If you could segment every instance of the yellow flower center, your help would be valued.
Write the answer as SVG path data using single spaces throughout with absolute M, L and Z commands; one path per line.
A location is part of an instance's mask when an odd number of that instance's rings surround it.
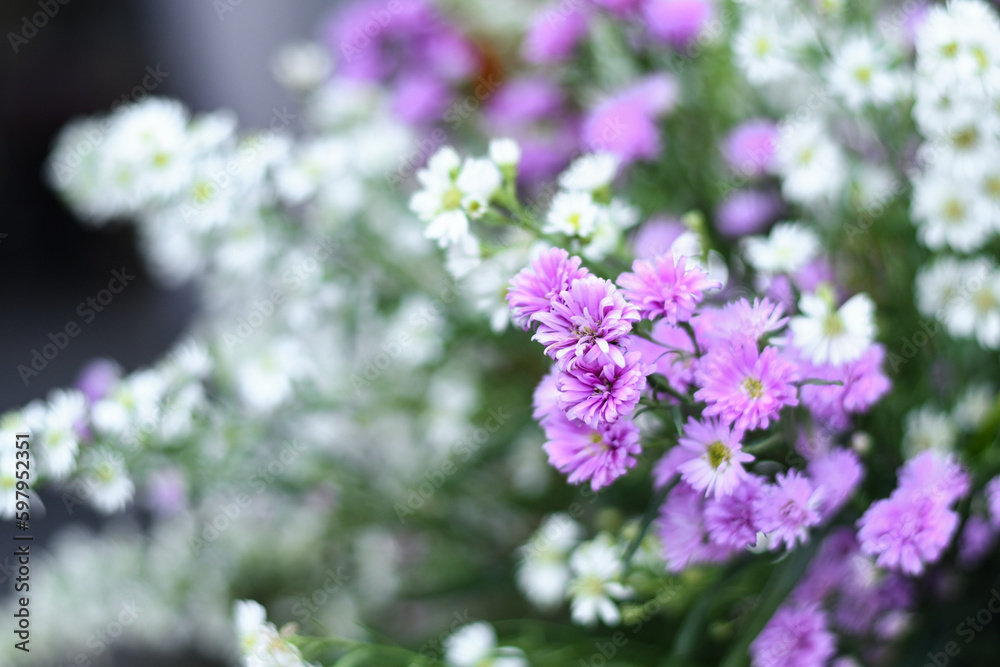
M 823 332 L 826 337 L 834 337 L 844 332 L 845 328 L 844 323 L 838 312 L 831 312 L 823 319 Z
M 748 376 L 744 380 L 741 385 L 741 388 L 747 396 L 753 399 L 759 399 L 763 394 L 763 385 L 761 381 L 755 378 Z
M 713 441 L 708 448 L 708 458 L 710 465 L 717 470 L 723 463 L 728 463 L 732 457 L 732 453 L 730 449 L 720 441 Z
M 942 209 L 942 214 L 946 221 L 953 223 L 958 223 L 963 220 L 965 213 L 965 209 L 963 203 L 956 198 L 949 198 L 945 203 Z
M 462 194 L 461 190 L 454 186 L 446 191 L 442 198 L 442 208 L 445 210 L 452 210 L 457 209 L 461 206 Z

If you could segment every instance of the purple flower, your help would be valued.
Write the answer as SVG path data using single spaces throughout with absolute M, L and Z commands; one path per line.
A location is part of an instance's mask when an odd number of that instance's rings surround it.
M 705 357 L 696 374 L 696 379 L 702 387 L 694 394 L 695 400 L 704 400 L 708 404 L 703 414 L 707 416 L 721 416 L 724 422 L 736 424 L 737 428 L 745 431 L 757 428 L 767 428 L 783 407 L 797 405 L 796 389 L 792 382 L 798 379 L 796 366 L 778 357 L 776 348 L 768 346 L 759 354 L 756 345 L 738 345 L 730 350 L 714 350 Z
M 743 343 L 756 345 L 764 336 L 778 331 L 786 325 L 788 318 L 784 316 L 783 307 L 766 299 L 755 299 L 752 305 L 745 299 L 726 304 L 720 311 L 706 311 L 696 316 L 693 325 L 700 341 L 704 342 L 711 347 L 714 343 L 727 344 L 739 341 Z
M 761 530 L 771 535 L 771 548 L 776 549 L 783 542 L 788 549 L 793 549 L 798 542 L 806 542 L 808 538 L 808 528 L 819 523 L 821 518 L 819 512 L 821 492 L 815 488 L 809 479 L 793 469 L 786 473 L 777 475 L 775 484 L 767 487 L 754 506 L 758 524 Z
M 666 43 L 679 50 L 688 46 L 699 36 L 704 25 L 712 18 L 713 6 L 708 0 L 646 0 L 642 10 L 644 22 L 653 38 L 661 42 Z
M 835 636 L 828 630 L 826 614 L 817 605 L 793 604 L 784 604 L 774 615 L 750 646 L 750 654 L 753 667 L 824 667 L 835 654 Z
M 542 423 L 547 440 L 544 448 L 549 457 L 549 463 L 561 472 L 569 474 L 567 482 L 577 484 L 590 480 L 591 489 L 596 491 L 607 486 L 636 465 L 636 458 L 641 452 L 638 427 L 631 421 L 623 420 L 594 429 L 570 420 L 559 413 L 554 413 Z
M 728 495 L 714 500 L 710 499 L 706 502 L 704 514 L 705 523 L 711 542 L 736 549 L 743 549 L 755 543 L 759 528 L 756 521 L 754 506 L 763 493 L 763 479 L 758 476 L 750 474 Z
M 655 465 L 652 472 L 654 483 L 654 488 L 661 488 L 665 486 L 678 474 L 678 470 L 681 465 L 691 459 L 691 454 L 685 448 L 677 447 L 671 447 L 660 459 Z
M 841 448 L 836 448 L 810 461 L 808 465 L 808 472 L 821 494 L 820 510 L 823 517 L 828 518 L 838 511 L 859 485 L 864 475 L 864 470 L 857 456 L 853 451 Z
M 541 380 L 537 386 L 533 394 L 533 418 L 539 421 L 541 421 L 554 412 L 562 412 L 558 406 L 559 394 L 557 384 L 558 370 L 554 365 L 550 370 Z
M 561 292 L 558 299 L 553 299 L 549 312 L 538 311 L 532 316 L 540 325 L 532 339 L 546 346 L 545 353 L 558 362 L 562 369 L 568 370 L 581 361 L 604 366 L 606 358 L 622 367 L 625 363 L 622 348 L 627 348 L 632 323 L 640 319 L 638 308 L 628 303 L 611 282 L 594 276 L 587 276 L 572 281 L 569 287 Z
M 433 74 L 416 72 L 401 76 L 395 84 L 392 92 L 393 98 L 392 105 L 393 113 L 403 122 L 412 125 L 424 125 L 440 119 L 451 103 L 451 95 L 448 85 Z
M 842 586 L 848 575 L 852 559 L 862 557 L 854 533 L 850 528 L 843 527 L 834 530 L 822 541 L 804 576 L 800 580 L 791 596 L 796 602 L 813 603 L 820 603 L 830 594 Z
M 890 497 L 873 503 L 858 522 L 858 535 L 863 553 L 877 557 L 877 564 L 888 569 L 901 571 L 910 575 L 922 575 L 926 563 L 934 563 L 941 555 L 953 536 L 958 524 L 958 515 L 946 506 L 928 497 L 897 489 Z
M 87 363 L 78 374 L 74 387 L 82 391 L 89 404 L 94 404 L 109 394 L 118 382 L 121 376 L 121 368 L 116 362 L 107 359 L 99 358 Z
M 947 506 L 967 495 L 970 489 L 970 478 L 952 454 L 946 454 L 933 450 L 926 450 L 905 463 L 899 474 L 899 490 L 916 497 L 928 498 L 940 505 Z
M 593 3 L 617 14 L 624 15 L 636 10 L 642 4 L 643 0 L 592 0 Z
M 662 151 L 660 132 L 655 119 L 673 108 L 677 95 L 677 85 L 674 79 L 664 73 L 649 76 L 599 105 L 587 114 L 583 122 L 582 139 L 584 147 L 592 151 L 603 151 L 615 154 L 626 164 L 642 159 L 649 160 L 656 158 Z
M 1000 529 L 1000 476 L 995 477 L 986 485 L 985 492 L 991 522 L 994 527 Z
M 616 279 L 625 297 L 638 306 L 640 315 L 646 319 L 664 318 L 671 324 L 688 321 L 701 301 L 705 290 L 720 287 L 718 282 L 709 280 L 706 272 L 696 265 L 687 266 L 687 257 L 669 253 L 650 260 L 634 260 L 631 273 L 623 273 Z
M 704 495 L 682 482 L 672 489 L 661 507 L 657 521 L 657 531 L 663 545 L 667 571 L 680 572 L 692 563 L 724 560 L 732 553 L 732 549 L 710 543 L 707 538 L 703 513 L 705 502 Z
M 886 352 L 881 345 L 874 344 L 858 359 L 838 367 L 828 364 L 817 366 L 800 359 L 800 373 L 807 377 L 831 381 L 840 381 L 844 385 L 803 385 L 800 390 L 800 399 L 817 420 L 835 429 L 845 428 L 849 422 L 849 415 L 865 412 L 890 390 L 891 384 L 881 367 Z
M 563 291 L 568 289 L 574 280 L 587 276 L 589 272 L 580 266 L 582 260 L 577 256 L 570 257 L 567 251 L 560 248 L 553 248 L 543 252 L 527 267 L 514 276 L 506 296 L 513 320 L 524 330 L 528 330 L 535 314 L 549 311 L 553 300 L 558 299 Z
M 730 192 L 715 210 L 716 229 L 726 238 L 735 238 L 760 232 L 779 215 L 782 209 L 782 202 L 779 196 L 772 192 L 748 189 Z
M 629 349 L 640 353 L 643 363 L 651 367 L 651 371 L 662 374 L 673 389 L 681 393 L 687 393 L 694 379 L 695 353 L 693 342 L 686 332 L 662 320 L 654 324 L 652 331 L 652 337 L 656 342 L 636 336 L 632 337 Z M 678 402 L 675 398 L 663 392 L 663 400 L 670 402 Z
M 732 130 L 723 141 L 722 152 L 729 166 L 735 172 L 750 178 L 765 175 L 773 165 L 778 130 L 776 124 L 768 119 L 755 119 L 746 121 Z
M 531 63 L 540 63 L 557 62 L 570 56 L 577 43 L 587 34 L 590 12 L 579 6 L 568 6 L 556 5 L 545 10 L 536 16 L 526 37 L 522 50 L 525 59 Z
M 569 418 L 580 420 L 594 428 L 616 422 L 620 417 L 630 414 L 634 409 L 646 384 L 647 367 L 642 364 L 640 353 L 630 352 L 624 356 L 623 363 L 619 364 L 609 358 L 601 365 L 584 361 L 574 366 L 571 370 L 562 372 L 557 381 L 560 394 L 560 404 Z
M 650 219 L 641 226 L 636 233 L 631 243 L 634 256 L 639 259 L 651 259 L 669 252 L 674 241 L 686 231 L 684 225 L 678 220 L 662 216 L 658 216 Z
M 959 559 L 963 567 L 968 570 L 974 569 L 981 561 L 984 556 L 992 550 L 996 542 L 997 533 L 986 518 L 976 515 L 971 515 L 967 519 L 960 538 L 959 547 Z
M 684 480 L 694 489 L 719 498 L 730 494 L 747 476 L 742 464 L 755 460 L 753 456 L 743 452 L 740 440 L 743 434 L 740 430 L 733 431 L 730 426 L 724 425 L 715 420 L 699 421 L 690 417 L 677 444 L 688 451 L 690 459 L 677 468 Z

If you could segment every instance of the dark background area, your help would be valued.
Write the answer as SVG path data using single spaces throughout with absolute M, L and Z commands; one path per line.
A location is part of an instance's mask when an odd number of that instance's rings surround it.
M 51 389 L 72 384 L 84 363 L 96 357 L 114 358 L 127 372 L 153 362 L 183 333 L 197 310 L 197 285 L 168 290 L 156 285 L 146 273 L 130 227 L 124 222 L 93 229 L 78 222 L 43 181 L 43 166 L 59 130 L 75 117 L 106 113 L 118 99 L 130 100 L 150 67 L 166 74 L 151 94 L 178 98 L 196 113 L 224 108 L 237 112 L 242 131 L 265 126 L 274 109 L 293 102 L 271 77 L 269 59 L 276 48 L 290 41 L 317 36 L 334 0 L 284 0 L 280 3 L 243 0 L 61 0 L 4 0 L 0 5 L 0 198 L 0 314 L 0 413 L 45 396 Z M 48 514 L 35 524 L 36 547 L 42 551 L 53 534 L 70 521 L 98 526 L 101 518 L 78 508 L 70 518 L 56 493 L 41 494 Z M 88 324 L 76 312 L 78 304 L 107 286 L 112 270 L 124 268 L 137 278 Z M 71 320 L 82 329 L 39 374 L 24 381 L 17 366 L 30 366 L 34 350 L 39 350 Z M 160 658 L 117 652 L 105 665 L 208 665 L 190 654 Z M 0 530 L 0 541 L 10 542 L 7 523 Z M 41 18 L 45 5 L 52 16 Z

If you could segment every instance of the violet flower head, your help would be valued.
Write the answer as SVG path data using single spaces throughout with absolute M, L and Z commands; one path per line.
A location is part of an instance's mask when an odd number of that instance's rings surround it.
M 638 427 L 631 421 L 622 419 L 617 422 L 594 429 L 556 414 L 542 423 L 547 440 L 544 446 L 551 465 L 563 473 L 568 473 L 568 482 L 575 485 L 589 480 L 592 490 L 596 491 L 607 486 L 636 465 L 636 458 L 641 452 Z
M 759 527 L 756 520 L 755 505 L 762 496 L 764 485 L 763 478 L 749 473 L 742 482 L 734 488 L 730 494 L 714 500 L 709 499 L 706 503 L 704 514 L 705 524 L 710 538 L 713 543 L 736 549 L 744 549 L 755 543 Z
M 402 75 L 395 83 L 392 93 L 392 109 L 395 116 L 405 123 L 412 125 L 421 125 L 433 122 L 441 118 L 451 103 L 451 94 L 447 83 L 430 73 L 416 72 Z
M 708 541 L 703 514 L 706 502 L 704 495 L 682 482 L 672 488 L 660 510 L 655 524 L 663 546 L 667 572 L 680 572 L 690 564 L 722 560 L 732 554 L 732 549 L 714 544 Z
M 753 667 L 824 667 L 835 654 L 836 643 L 834 635 L 829 631 L 826 613 L 817 605 L 790 604 L 782 605 L 750 646 Z
M 74 387 L 82 391 L 89 404 L 94 404 L 109 394 L 121 378 L 121 369 L 119 365 L 111 360 L 100 358 L 90 361 L 82 368 L 77 377 Z
M 995 477 L 986 485 L 985 492 L 990 519 L 991 523 L 995 528 L 1000 529 L 1000 476 Z
M 898 488 L 890 497 L 874 502 L 858 521 L 858 535 L 863 553 L 877 557 L 877 564 L 891 570 L 898 570 L 909 575 L 921 575 L 924 571 L 926 564 L 936 562 L 950 542 L 957 528 L 959 516 L 945 505 L 925 496 L 917 495 Z
M 534 64 L 557 62 L 569 57 L 578 43 L 587 33 L 590 15 L 589 9 L 581 4 L 564 3 L 565 5 L 555 5 L 544 10 L 536 16 L 525 39 L 522 49 L 523 56 L 529 62 Z
M 557 382 L 560 393 L 560 405 L 570 419 L 577 419 L 594 428 L 613 423 L 622 417 L 632 413 L 646 385 L 647 366 L 641 363 L 641 356 L 637 351 L 624 354 L 623 363 L 619 364 L 609 357 L 603 363 L 580 362 L 571 369 L 561 373 Z
M 718 420 L 697 421 L 690 417 L 677 444 L 688 451 L 692 457 L 677 468 L 684 480 L 693 488 L 708 495 L 714 495 L 716 499 L 730 494 L 747 476 L 742 464 L 752 461 L 755 457 L 742 451 L 742 433 L 738 430 L 734 432 L 730 426 L 721 424 Z
M 560 298 L 561 293 L 569 288 L 573 281 L 588 275 L 587 269 L 580 267 L 581 259 L 575 256 L 571 257 L 565 249 L 553 248 L 542 252 L 528 267 L 519 272 L 512 280 L 506 297 L 513 321 L 524 330 L 528 330 L 536 313 L 549 312 L 553 300 Z
M 533 393 L 533 419 L 541 421 L 554 412 L 562 412 L 558 406 L 559 398 L 559 393 L 557 385 L 558 370 L 554 365 L 547 374 L 543 376 Z
M 724 236 L 731 239 L 761 232 L 768 224 L 777 218 L 782 209 L 782 202 L 777 193 L 752 189 L 744 189 L 730 192 L 715 210 L 716 229 Z
M 640 315 L 647 320 L 662 317 L 671 324 L 690 320 L 698 304 L 703 300 L 704 291 L 722 286 L 716 281 L 709 280 L 706 272 L 695 264 L 687 265 L 687 257 L 669 253 L 650 260 L 635 260 L 631 272 L 622 273 L 617 280 L 626 299 L 638 306 Z
M 662 216 L 657 216 L 643 223 L 634 236 L 631 243 L 633 254 L 637 259 L 652 259 L 669 252 L 675 240 L 685 232 L 686 228 L 679 220 Z
M 588 113 L 584 119 L 582 131 L 582 143 L 589 151 L 614 153 L 624 165 L 639 160 L 650 160 L 656 158 L 662 151 L 660 132 L 657 123 L 657 118 L 673 108 L 677 95 L 677 85 L 673 78 L 665 74 L 655 74 L 649 76 L 602 103 Z
M 740 124 L 729 133 L 723 141 L 722 152 L 729 166 L 734 172 L 749 177 L 759 177 L 769 172 L 773 165 L 778 131 L 777 125 L 769 119 L 753 119 Z
M 754 508 L 760 530 L 771 534 L 771 549 L 777 549 L 782 543 L 789 549 L 793 549 L 797 543 L 805 543 L 808 539 L 808 529 L 821 521 L 819 510 L 822 494 L 814 486 L 809 479 L 793 468 L 786 473 L 777 475 L 775 484 L 768 487 L 755 504 Z
M 959 560 L 963 567 L 968 570 L 974 569 L 993 548 L 996 544 L 997 532 L 986 518 L 976 515 L 971 515 L 967 519 L 962 531 L 959 543 Z
M 928 498 L 940 505 L 947 506 L 967 495 L 970 490 L 971 482 L 969 476 L 951 453 L 947 454 L 934 450 L 926 450 L 905 463 L 899 473 L 899 490 L 913 496 Z
M 700 341 L 704 340 L 710 347 L 713 343 L 728 344 L 739 341 L 748 344 L 757 344 L 766 336 L 779 331 L 787 324 L 788 319 L 781 304 L 772 302 L 766 298 L 755 298 L 752 304 L 744 298 L 728 303 L 719 311 L 704 311 L 695 317 L 692 323 Z
M 810 461 L 808 465 L 808 472 L 814 483 L 821 492 L 821 512 L 824 518 L 828 518 L 838 511 L 858 487 L 864 475 L 864 470 L 857 456 L 853 451 L 842 448 L 835 448 Z
M 629 349 L 640 353 L 642 360 L 651 370 L 664 376 L 671 388 L 682 394 L 686 394 L 694 380 L 694 370 L 696 362 L 694 344 L 687 332 L 662 320 L 653 324 L 652 337 L 656 342 L 636 336 L 632 337 Z M 665 392 L 658 392 L 661 400 L 672 404 L 678 400 Z
M 655 40 L 668 44 L 678 50 L 684 49 L 693 43 L 700 35 L 705 24 L 712 19 L 714 8 L 710 0 L 646 0 L 642 8 L 644 23 Z
M 703 387 L 694 394 L 694 399 L 706 401 L 707 406 L 702 414 L 709 416 L 720 416 L 724 423 L 735 423 L 736 427 L 745 431 L 768 427 L 784 407 L 797 405 L 796 388 L 792 383 L 798 379 L 797 369 L 793 364 L 779 357 L 776 348 L 769 346 L 759 353 L 755 345 L 738 344 L 732 350 L 715 350 L 706 355 L 696 373 L 696 381 Z
M 587 276 L 572 281 L 568 289 L 562 291 L 559 298 L 552 301 L 551 309 L 546 312 L 537 312 L 532 316 L 540 325 L 533 339 L 546 346 L 545 353 L 558 362 L 563 370 L 571 369 L 578 362 L 586 362 L 600 366 L 608 360 L 621 366 L 625 364 L 622 348 L 627 348 L 632 323 L 640 319 L 638 309 L 626 301 L 611 282 L 594 276 Z

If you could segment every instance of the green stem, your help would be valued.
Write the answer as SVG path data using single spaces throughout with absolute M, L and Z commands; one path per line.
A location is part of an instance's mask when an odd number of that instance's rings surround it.
M 655 493 L 641 520 L 638 531 L 623 556 L 623 569 L 627 568 L 630 561 L 633 556 L 638 549 L 649 528 L 670 491 L 677 482 L 677 477 Z

